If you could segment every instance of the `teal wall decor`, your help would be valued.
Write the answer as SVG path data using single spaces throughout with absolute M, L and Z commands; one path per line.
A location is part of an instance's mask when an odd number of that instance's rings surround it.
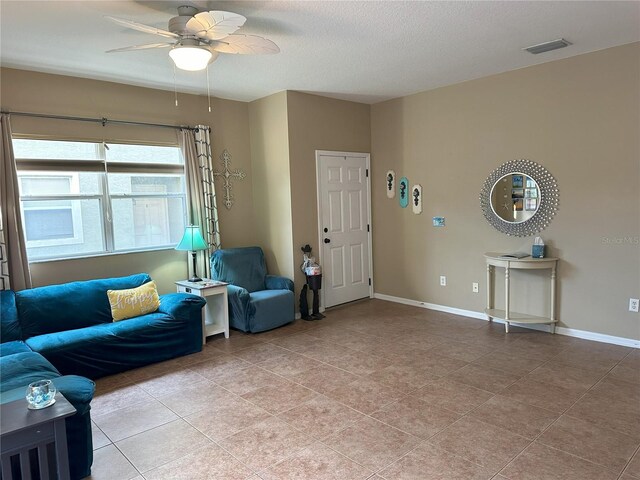
M 409 201 L 409 183 L 407 177 L 402 177 L 398 183 L 398 193 L 400 206 L 403 208 L 407 208 Z

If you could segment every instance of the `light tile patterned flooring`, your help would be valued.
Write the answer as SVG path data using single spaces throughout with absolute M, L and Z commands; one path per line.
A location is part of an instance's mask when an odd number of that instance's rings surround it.
M 264 334 L 250 335 L 233 332 L 230 339 L 213 337 L 200 353 L 98 380 L 92 411 L 94 434 L 93 479 L 235 479 L 265 480 L 288 479 L 367 479 L 626 480 L 640 479 L 640 350 L 515 328 L 508 336 L 500 325 L 377 300 L 367 300 L 331 310 L 323 321 L 299 322 Z

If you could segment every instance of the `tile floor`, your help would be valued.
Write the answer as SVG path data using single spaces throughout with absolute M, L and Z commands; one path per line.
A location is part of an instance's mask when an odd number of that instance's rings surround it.
M 233 332 L 230 339 L 210 338 L 203 352 L 98 380 L 92 411 L 94 437 L 93 479 L 202 479 L 239 480 L 314 479 L 573 480 L 640 480 L 640 350 L 515 328 L 506 336 L 502 325 L 376 300 L 368 300 L 330 310 L 324 321 L 300 322 L 256 336 Z

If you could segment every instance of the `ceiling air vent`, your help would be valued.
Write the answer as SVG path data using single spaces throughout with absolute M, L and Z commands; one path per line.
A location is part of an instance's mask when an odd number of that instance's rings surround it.
M 566 47 L 573 44 L 563 38 L 551 41 L 527 47 L 523 49 L 533 54 L 538 54 Z

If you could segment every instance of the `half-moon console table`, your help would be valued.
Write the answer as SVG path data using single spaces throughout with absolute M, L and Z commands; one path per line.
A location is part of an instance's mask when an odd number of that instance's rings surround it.
M 487 266 L 487 307 L 485 312 L 490 321 L 494 318 L 505 320 L 505 331 L 509 333 L 509 323 L 526 324 L 550 324 L 550 332 L 555 334 L 555 324 L 557 320 L 555 316 L 556 292 L 556 271 L 558 258 L 549 257 L 545 258 L 534 258 L 530 257 L 520 258 L 506 258 L 503 254 L 492 252 L 484 253 Z M 551 269 L 551 276 L 550 317 L 541 317 L 510 311 L 510 269 L 526 270 L 537 269 Z M 505 268 L 505 310 L 494 309 L 494 290 L 492 284 L 492 274 L 496 267 Z

